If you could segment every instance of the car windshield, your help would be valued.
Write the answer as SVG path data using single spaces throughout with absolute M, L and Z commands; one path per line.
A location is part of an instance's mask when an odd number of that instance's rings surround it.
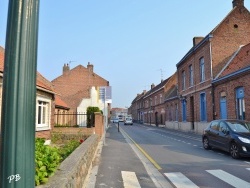
M 229 122 L 227 122 L 230 128 L 235 132 L 250 132 L 250 123 L 248 122 L 244 122 L 234 121 L 236 122 L 231 121 Z

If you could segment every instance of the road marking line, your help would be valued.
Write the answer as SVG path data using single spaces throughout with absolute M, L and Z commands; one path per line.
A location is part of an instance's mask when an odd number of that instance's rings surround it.
M 141 188 L 141 187 L 137 178 L 135 172 L 123 171 L 121 171 L 123 180 L 124 188 Z
M 222 170 L 205 170 L 209 173 L 213 175 L 227 183 L 237 188 L 250 187 L 250 183 L 247 182 L 241 179 L 226 172 Z
M 122 134 L 126 135 L 135 145 L 144 155 L 158 170 L 161 170 L 162 169 L 158 163 L 148 154 L 147 153 L 147 152 L 138 145 L 125 131 L 121 130 Z
M 246 169 L 250 171 L 250 168 L 246 168 Z
M 181 173 L 179 172 L 175 172 L 177 173 L 164 173 L 165 176 L 169 178 L 172 183 L 177 187 L 175 188 L 200 188 L 196 185 L 189 179 Z

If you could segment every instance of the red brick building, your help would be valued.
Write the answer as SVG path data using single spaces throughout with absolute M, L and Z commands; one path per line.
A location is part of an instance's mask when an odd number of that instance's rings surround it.
M 52 83 L 45 78 L 38 72 L 37 71 L 36 89 L 37 87 L 36 98 L 36 137 L 40 137 L 48 139 L 50 139 L 50 134 L 54 124 L 54 113 L 55 107 L 54 94 L 54 90 L 52 86 Z M 0 47 L 0 83 L 2 83 L 3 83 L 4 60 L 4 48 Z M 0 106 L 2 106 L 2 84 L 1 84 L 0 89 Z M 1 117 L 1 112 L 0 115 Z
M 177 92 L 177 72 L 175 72 L 170 78 L 168 82 L 165 86 L 164 91 L 165 99 L 164 97 L 165 113 L 165 125 L 168 127 L 174 127 L 178 121 L 179 114 L 179 100 Z
M 70 108 L 71 110 L 76 111 L 83 98 L 90 98 L 90 93 L 92 86 L 96 87 L 101 86 L 109 86 L 109 82 L 103 78 L 96 74 L 95 75 L 93 68 L 95 67 L 91 64 L 89 62 L 86 69 L 83 65 L 79 65 L 74 68 L 70 70 L 70 68 L 68 64 L 63 66 L 63 71 L 62 75 L 52 80 L 53 85 L 55 89 L 61 96 L 62 100 L 66 102 L 66 103 Z
M 60 96 L 61 99 L 66 102 L 68 108 L 70 108 L 70 112 L 76 113 L 86 113 L 87 107 L 92 106 L 99 107 L 99 109 L 103 111 L 105 117 L 108 117 L 104 120 L 107 122 L 110 117 L 110 113 L 111 103 L 105 104 L 99 100 L 99 86 L 109 86 L 109 82 L 105 79 L 95 73 L 94 72 L 94 66 L 88 62 L 87 68 L 81 65 L 77 66 L 71 70 L 68 64 L 63 66 L 63 70 L 62 75 L 52 80 L 53 86 L 55 90 Z M 86 119 L 81 122 L 75 122 L 79 125 L 84 126 L 86 125 Z
M 215 108 L 215 99 L 213 96 L 212 80 L 219 74 L 230 58 L 241 45 L 247 45 L 250 41 L 250 13 L 244 6 L 244 0 L 233 0 L 233 8 L 225 18 L 205 37 L 194 37 L 193 42 L 193 46 L 181 60 L 177 63 L 178 85 L 178 90 L 179 98 L 181 99 L 179 111 L 179 127 L 184 130 L 192 130 L 196 132 L 201 132 L 209 121 L 213 120 L 218 112 Z
M 143 102 L 143 97 L 146 93 L 146 91 L 145 89 L 142 93 L 138 94 L 137 95 L 133 100 L 130 107 L 128 109 L 128 113 L 131 114 L 134 122 L 143 122 L 144 107 Z
M 246 120 L 250 121 L 250 89 L 249 85 L 250 81 L 250 43 L 240 47 L 229 59 L 226 64 L 222 69 L 220 73 L 216 76 L 212 83 L 214 99 L 215 111 L 215 119 L 227 119 L 225 118 L 234 119 L 239 119 Z

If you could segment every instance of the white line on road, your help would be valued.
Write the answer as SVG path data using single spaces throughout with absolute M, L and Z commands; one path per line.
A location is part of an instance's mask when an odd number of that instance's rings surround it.
M 246 169 L 250 171 L 250 168 L 248 168 Z
M 141 187 L 137 178 L 135 172 L 123 171 L 121 171 L 123 180 L 124 188 L 141 188 Z
M 177 187 L 175 188 L 199 188 L 198 186 L 194 184 L 194 183 L 181 173 L 179 172 L 175 172 L 177 173 L 165 173 L 163 174 L 167 176 L 165 177 L 168 177 L 172 183 Z
M 159 171 L 152 163 L 138 148 L 133 140 L 127 135 L 125 131 L 124 132 L 122 128 L 121 127 L 121 131 L 122 135 L 126 138 L 126 140 L 131 147 L 137 155 L 142 162 L 147 172 L 147 173 L 150 177 L 154 183 L 156 187 L 157 188 L 172 188 L 171 184 L 167 181 L 167 180 Z
M 236 187 L 237 188 L 243 188 L 243 187 L 245 188 L 250 187 L 250 183 L 247 182 L 226 172 L 222 170 L 205 170 L 209 173 L 224 181 L 232 186 Z

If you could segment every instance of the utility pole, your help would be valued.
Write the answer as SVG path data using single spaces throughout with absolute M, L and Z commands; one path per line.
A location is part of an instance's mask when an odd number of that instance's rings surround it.
M 0 187 L 5 188 L 28 188 L 35 187 L 35 134 L 36 98 L 36 81 L 37 59 L 38 24 L 39 0 L 19 0 L 15 1 L 9 1 L 6 40 L 3 82 L 3 89 L 1 129 L 1 139 L 0 178 Z

